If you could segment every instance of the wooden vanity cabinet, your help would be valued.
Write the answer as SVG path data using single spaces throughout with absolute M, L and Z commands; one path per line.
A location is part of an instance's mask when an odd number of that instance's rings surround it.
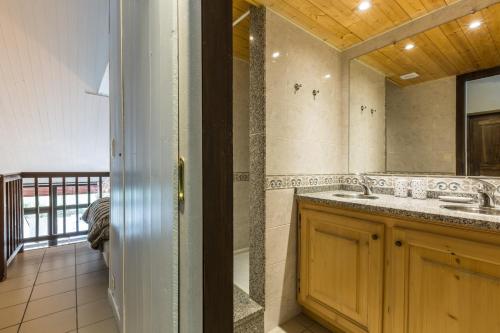
M 345 216 L 334 215 L 320 210 L 310 209 L 301 209 L 299 230 L 300 234 L 300 262 L 299 303 L 326 321 L 350 332 L 381 332 L 383 265 L 384 225 Z
M 299 206 L 299 281 L 298 299 L 304 310 L 327 326 L 347 332 L 394 333 L 447 333 L 500 332 L 500 235 L 496 233 L 470 230 L 456 227 L 370 214 L 301 202 Z
M 395 228 L 393 233 L 394 247 L 391 260 L 394 272 L 391 284 L 386 288 L 393 288 L 393 307 L 394 311 L 392 332 L 409 333 L 437 333 L 500 332 L 500 246 L 487 244 L 425 232 L 399 228 Z

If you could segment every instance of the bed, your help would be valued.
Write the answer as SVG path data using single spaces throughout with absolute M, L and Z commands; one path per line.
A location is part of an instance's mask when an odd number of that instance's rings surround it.
M 108 264 L 109 256 L 109 235 L 110 213 L 110 197 L 104 197 L 92 202 L 82 216 L 82 220 L 88 224 L 88 231 L 87 240 L 92 248 L 102 252 L 106 264 Z

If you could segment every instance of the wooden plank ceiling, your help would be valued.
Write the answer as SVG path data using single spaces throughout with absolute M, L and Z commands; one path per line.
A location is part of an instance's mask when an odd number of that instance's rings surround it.
M 434 10 L 455 2 L 457 0 L 371 0 L 372 7 L 365 11 L 361 11 L 357 8 L 362 0 L 251 0 L 251 2 L 265 6 L 290 20 L 338 49 L 342 50 L 367 39 Z M 235 27 L 235 41 L 234 45 L 235 55 L 248 58 L 248 39 L 248 18 L 244 25 Z M 233 16 L 237 19 L 248 7 L 244 0 L 233 0 Z
M 492 67 L 500 65 L 500 3 L 478 12 L 447 23 L 407 39 L 360 57 L 361 61 L 381 71 L 392 81 L 401 86 L 405 86 Z M 412 72 L 418 73 L 420 77 L 410 80 L 401 80 L 399 76 Z M 472 21 L 478 21 L 482 23 L 478 28 L 472 29 L 468 26 Z M 414 44 L 415 48 L 405 51 L 404 46 L 410 43 Z
M 249 60 L 249 38 L 250 16 L 248 16 L 244 19 L 233 28 L 233 54 L 237 57 L 245 60 Z M 233 0 L 233 22 L 235 21 L 250 9 L 250 5 L 247 1 L 243 0 Z
M 109 104 L 107 98 L 90 95 L 84 91 L 97 91 L 108 61 L 108 2 L 100 0 L 45 0 L 41 1 L 25 0 L 0 0 L 0 173 L 26 171 L 104 171 L 109 169 Z

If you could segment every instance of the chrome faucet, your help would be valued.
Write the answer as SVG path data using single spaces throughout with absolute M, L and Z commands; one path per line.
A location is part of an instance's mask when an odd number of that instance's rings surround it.
M 495 198 L 496 187 L 495 185 L 489 182 L 482 179 L 475 179 L 475 180 L 482 185 L 481 186 L 478 190 L 479 200 L 480 207 L 485 208 L 494 208 L 496 203 L 496 196 Z
M 359 185 L 362 186 L 364 195 L 372 195 L 372 187 L 370 184 L 372 180 L 371 178 L 361 174 L 360 179 Z

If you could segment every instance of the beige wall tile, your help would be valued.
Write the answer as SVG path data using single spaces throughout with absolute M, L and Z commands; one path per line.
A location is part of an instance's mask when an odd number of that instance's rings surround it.
M 283 301 L 289 302 L 288 301 L 296 299 L 296 289 L 297 285 L 296 274 L 296 262 L 297 256 L 294 254 L 288 257 L 285 261 L 266 266 L 266 299 L 271 300 L 275 300 L 279 298 Z
M 248 62 L 235 58 L 233 60 L 233 164 L 234 162 L 233 169 L 236 172 L 249 172 L 249 66 Z
M 456 77 L 449 77 L 403 88 L 399 88 L 393 84 L 388 83 L 386 88 L 387 94 L 386 98 L 387 136 L 387 170 L 395 172 L 426 172 L 455 173 L 456 162 L 455 157 L 456 87 Z
M 276 190 L 266 191 L 266 228 L 271 228 L 289 224 L 296 223 L 296 209 L 294 193 L 294 189 L 285 189 L 281 190 Z
M 236 250 L 250 247 L 249 246 L 249 199 L 249 181 L 238 181 L 233 183 L 233 191 L 234 205 L 233 212 L 234 216 L 233 220 L 234 228 L 234 249 Z
M 266 266 L 272 265 L 276 263 L 285 261 L 288 257 L 294 254 L 296 250 L 296 225 L 292 224 L 293 225 L 285 225 L 266 229 Z
M 233 172 L 249 172 L 249 63 L 234 57 L 233 62 Z M 249 182 L 239 181 L 233 183 L 233 190 L 234 214 L 233 218 L 234 224 L 234 249 L 237 250 L 249 247 Z
M 350 119 L 349 124 L 349 172 L 353 173 L 360 172 L 385 172 L 385 151 L 386 147 L 385 136 L 385 75 L 382 74 L 355 60 L 350 63 L 350 108 L 349 115 Z M 361 106 L 366 106 L 365 110 L 361 112 Z M 372 114 L 371 109 L 377 110 Z
M 343 127 L 344 116 L 340 106 L 341 80 L 340 56 L 336 50 L 268 10 L 266 28 L 266 174 L 273 175 L 308 173 L 316 174 L 344 172 L 347 160 L 346 150 L 333 148 L 341 142 L 346 142 L 348 131 Z M 299 92 L 294 92 L 295 83 L 303 84 Z M 319 95 L 314 99 L 312 93 L 313 89 L 320 90 Z M 272 57 L 277 51 L 280 55 L 276 58 Z

